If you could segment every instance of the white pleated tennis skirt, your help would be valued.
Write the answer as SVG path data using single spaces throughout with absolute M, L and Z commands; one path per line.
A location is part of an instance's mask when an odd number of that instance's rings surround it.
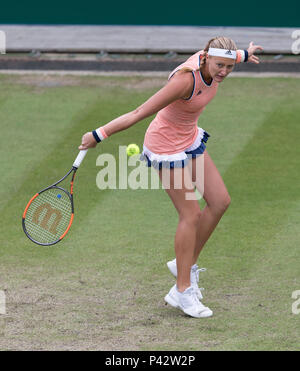
M 173 154 L 157 154 L 151 151 L 143 144 L 143 151 L 139 159 L 147 162 L 147 167 L 153 167 L 157 169 L 161 169 L 162 167 L 171 168 L 178 167 L 183 168 L 187 164 L 189 160 L 203 154 L 206 148 L 205 144 L 210 136 L 204 129 L 198 127 L 198 134 L 193 144 L 189 147 L 183 151 Z

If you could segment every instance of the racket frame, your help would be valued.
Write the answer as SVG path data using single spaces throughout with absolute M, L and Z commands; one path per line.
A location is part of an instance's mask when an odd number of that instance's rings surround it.
M 74 213 L 73 190 L 73 186 L 74 180 L 78 167 L 73 165 L 71 169 L 59 180 L 51 185 L 43 189 L 37 193 L 31 198 L 26 207 L 23 214 L 22 219 L 22 224 L 23 230 L 27 237 L 33 242 L 39 245 L 44 246 L 50 246 L 55 244 L 61 241 L 65 236 L 68 232 L 72 224 L 74 217 Z M 29 207 L 36 197 L 37 197 L 42 193 L 52 188 L 59 189 L 67 194 L 70 200 L 71 204 L 71 209 L 72 211 L 70 219 L 68 226 L 63 234 L 56 241 L 49 243 L 44 243 L 34 240 L 27 231 L 25 224 L 25 220 L 27 211 Z M 56 185 L 60 183 L 69 176 L 72 172 L 74 172 L 73 173 L 70 185 L 70 192 L 69 192 L 65 189 Z

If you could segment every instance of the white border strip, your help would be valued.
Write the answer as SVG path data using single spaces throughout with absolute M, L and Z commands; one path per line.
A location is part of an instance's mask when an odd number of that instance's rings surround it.
M 77 71 L 55 70 L 57 71 L 49 70 L 0 70 L 0 74 L 21 75 L 56 75 L 61 76 L 65 75 L 84 76 L 131 76 L 160 77 L 167 78 L 169 74 L 168 72 L 154 71 L 146 71 L 148 72 L 137 71 Z M 291 77 L 300 78 L 300 72 L 262 72 L 258 73 L 250 72 L 231 72 L 228 77 Z

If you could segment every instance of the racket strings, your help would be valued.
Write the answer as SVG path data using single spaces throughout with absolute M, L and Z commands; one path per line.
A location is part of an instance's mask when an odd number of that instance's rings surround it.
M 68 227 L 72 213 L 72 206 L 71 201 L 67 193 L 61 189 L 53 187 L 43 192 L 34 199 L 28 208 L 25 220 L 25 227 L 28 234 L 36 241 L 47 244 L 57 241 L 61 237 Z

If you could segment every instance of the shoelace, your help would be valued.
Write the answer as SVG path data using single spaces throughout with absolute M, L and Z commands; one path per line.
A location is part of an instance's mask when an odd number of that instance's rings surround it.
M 206 271 L 206 268 L 198 268 L 198 266 L 196 266 L 194 270 L 196 278 L 197 284 L 199 281 L 199 273 L 202 272 Z M 202 287 L 198 289 L 201 291 L 202 291 L 206 290 Z
M 199 281 L 199 273 L 202 272 L 206 271 L 206 268 L 198 268 L 200 269 L 196 269 L 195 272 L 196 277 L 197 281 L 198 283 Z
M 194 290 L 191 290 L 188 292 L 188 296 L 191 298 L 191 302 L 192 301 L 194 305 L 199 305 L 199 301 L 196 295 L 195 294 Z
M 195 305 L 199 308 L 201 312 L 205 310 L 206 310 L 206 308 L 199 299 L 198 299 L 194 290 L 191 290 L 188 294 L 190 297 L 194 305 Z

